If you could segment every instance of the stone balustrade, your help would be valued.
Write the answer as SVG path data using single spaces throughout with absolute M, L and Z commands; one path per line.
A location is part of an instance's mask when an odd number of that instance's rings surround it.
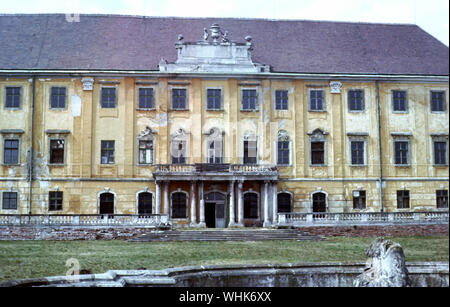
M 160 164 L 156 165 L 156 171 L 158 174 L 181 173 L 186 173 L 184 174 L 207 172 L 230 173 L 234 173 L 238 174 L 247 173 L 277 173 L 277 167 L 272 165 L 256 164 L 230 164 L 226 163 L 218 164 L 199 163 L 195 164 Z
M 335 213 L 278 213 L 278 226 L 299 226 L 322 225 L 354 225 L 399 224 L 416 224 L 439 223 L 449 223 L 449 211 L 437 211 L 435 212 L 369 212 Z
M 89 215 L 85 214 L 75 215 L 28 215 L 0 214 L 0 226 L 20 226 L 24 225 L 35 226 L 133 226 L 159 228 L 164 228 L 171 227 L 171 223 L 167 215 L 163 214 L 139 215 L 113 214 L 115 215 Z

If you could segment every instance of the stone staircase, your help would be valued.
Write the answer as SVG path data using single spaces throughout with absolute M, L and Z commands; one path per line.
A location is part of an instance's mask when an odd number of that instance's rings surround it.
M 216 229 L 212 230 L 182 230 L 154 231 L 149 232 L 128 240 L 132 242 L 165 241 L 250 241 L 273 240 L 319 240 L 324 238 L 318 236 L 312 235 L 306 232 L 293 229 Z

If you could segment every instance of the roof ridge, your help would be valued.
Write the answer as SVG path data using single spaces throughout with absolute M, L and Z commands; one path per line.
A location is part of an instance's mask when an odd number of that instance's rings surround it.
M 203 17 L 195 16 L 155 16 L 137 15 L 127 14 L 95 13 L 0 13 L 0 17 L 5 16 L 46 16 L 71 15 L 76 14 L 81 16 L 96 17 L 109 17 L 130 18 L 153 19 L 195 19 L 199 20 L 204 19 L 225 19 L 234 20 L 263 21 L 286 22 L 308 22 L 327 23 L 350 24 L 384 25 L 405 26 L 415 26 L 419 27 L 417 24 L 411 23 L 377 22 L 359 21 L 329 20 L 301 19 L 286 19 L 254 17 L 223 17 L 207 16 Z

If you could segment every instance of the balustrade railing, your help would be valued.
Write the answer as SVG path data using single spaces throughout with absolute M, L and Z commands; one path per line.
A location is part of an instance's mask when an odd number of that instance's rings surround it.
M 278 213 L 278 225 L 283 226 L 296 226 L 300 225 L 325 224 L 335 225 L 342 224 L 352 225 L 363 224 L 390 223 L 400 224 L 405 223 L 422 223 L 449 222 L 449 212 L 444 212 L 440 211 L 438 212 L 363 212 L 341 213 L 330 213 L 326 212 L 322 213 Z
M 248 164 L 216 164 L 198 163 L 196 164 L 162 164 L 156 165 L 156 172 L 161 174 L 168 173 L 187 173 L 214 172 L 237 173 L 266 173 L 277 172 L 277 167 L 272 165 Z
M 166 228 L 171 226 L 171 223 L 167 215 L 162 214 L 142 215 L 127 215 L 123 214 L 105 215 L 88 215 L 84 214 L 78 215 L 26 215 L 0 214 L 0 226 L 18 226 L 22 225 L 49 226 L 140 226 L 147 227 Z

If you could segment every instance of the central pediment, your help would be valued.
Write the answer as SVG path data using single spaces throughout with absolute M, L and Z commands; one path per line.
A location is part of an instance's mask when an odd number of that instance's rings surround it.
M 250 36 L 245 37 L 245 42 L 231 42 L 228 37 L 228 31 L 222 32 L 220 28 L 217 24 L 213 24 L 210 29 L 210 33 L 205 27 L 202 40 L 195 42 L 183 42 L 183 37 L 180 33 L 178 37 L 178 41 L 175 45 L 178 51 L 178 59 L 173 63 L 169 63 L 162 58 L 159 64 L 159 68 L 161 72 L 177 73 L 188 72 L 228 73 L 252 73 L 269 72 L 271 67 L 253 62 L 251 52 L 253 48 L 252 39 Z

